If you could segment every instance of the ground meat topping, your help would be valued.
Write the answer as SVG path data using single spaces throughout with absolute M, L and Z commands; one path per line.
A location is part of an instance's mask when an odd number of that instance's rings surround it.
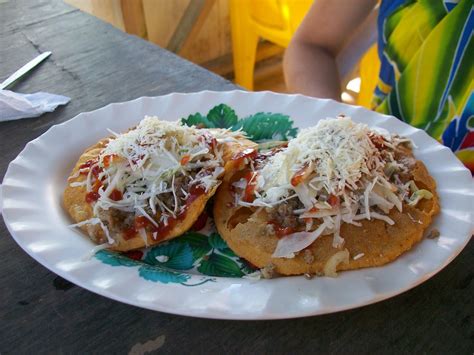
M 288 227 L 296 229 L 300 229 L 305 227 L 305 223 L 295 214 L 294 215 L 294 210 L 304 207 L 299 199 L 291 199 L 277 205 L 276 207 L 267 209 L 270 215 L 270 220 L 274 221 L 284 228 Z

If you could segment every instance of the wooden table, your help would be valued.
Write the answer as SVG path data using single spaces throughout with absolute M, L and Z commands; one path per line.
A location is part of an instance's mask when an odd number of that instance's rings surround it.
M 2 220 L 0 224 L 0 353 L 129 353 L 140 353 L 156 349 L 171 353 L 197 352 L 202 353 L 271 353 L 275 352 L 322 353 L 458 353 L 471 354 L 474 350 L 474 284 L 473 279 L 474 246 L 473 242 L 444 270 L 430 280 L 410 291 L 384 302 L 341 313 L 302 319 L 274 321 L 222 321 L 190 318 L 149 311 L 119 303 L 89 292 L 54 275 L 23 252 L 10 236 Z M 94 110 L 109 103 L 174 92 L 188 92 L 206 89 L 225 90 L 236 88 L 233 84 L 136 37 L 127 35 L 100 21 L 56 0 L 52 1 L 2 0 L 0 6 L 0 80 L 42 51 L 52 50 L 52 56 L 13 89 L 20 92 L 34 92 L 42 90 L 72 97 L 70 104 L 40 118 L 0 123 L 0 177 L 5 174 L 8 164 L 21 150 L 27 142 L 45 132 L 51 125 L 66 121 L 82 111 Z

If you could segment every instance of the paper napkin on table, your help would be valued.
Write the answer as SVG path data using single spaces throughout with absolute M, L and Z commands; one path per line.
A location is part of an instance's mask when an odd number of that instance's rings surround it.
M 19 119 L 39 116 L 46 112 L 51 112 L 55 110 L 57 106 L 67 104 L 70 100 L 70 98 L 64 96 L 51 94 L 43 92 L 39 92 L 32 94 L 23 94 L 17 93 L 7 90 L 0 90 L 0 122 Z

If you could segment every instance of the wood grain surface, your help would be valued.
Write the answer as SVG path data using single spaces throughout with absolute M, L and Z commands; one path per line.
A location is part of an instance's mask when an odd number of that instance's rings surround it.
M 301 319 L 272 321 L 223 321 L 189 318 L 144 310 L 107 299 L 80 288 L 56 276 L 31 258 L 13 241 L 2 220 L 0 224 L 0 354 L 75 353 L 177 353 L 249 353 L 407 353 L 472 354 L 474 350 L 474 270 L 474 247 L 472 243 L 442 272 L 416 288 L 389 300 L 362 308 L 329 315 Z M 158 95 L 173 92 L 188 92 L 206 89 L 223 90 L 235 88 L 233 84 L 136 37 L 130 36 L 57 0 L 40 1 L 2 0 L 0 4 L 0 81 L 39 53 L 51 49 L 53 55 L 14 87 L 15 91 L 30 93 L 42 90 L 72 97 L 69 104 L 39 118 L 0 123 L 0 179 L 4 176 L 9 162 L 20 152 L 27 142 L 45 132 L 51 125 L 66 121 L 82 111 L 94 110 L 111 102 L 124 101 L 147 95 Z
M 180 51 L 180 55 L 196 63 L 203 63 L 231 53 L 231 32 L 229 8 L 229 0 L 216 0 L 208 10 L 208 13 L 201 25 L 199 32 L 192 35 L 191 41 L 186 41 Z M 148 39 L 152 42 L 166 48 L 169 44 L 191 1 L 189 0 L 142 0 L 145 19 L 147 29 Z

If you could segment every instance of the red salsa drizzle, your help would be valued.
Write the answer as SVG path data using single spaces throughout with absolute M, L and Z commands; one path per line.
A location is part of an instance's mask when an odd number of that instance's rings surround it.
M 92 175 L 97 178 L 99 174 L 103 171 L 103 169 L 97 165 L 97 159 L 92 159 L 79 166 L 80 174 L 83 175 L 87 175 L 91 169 L 91 171 Z
M 122 200 L 123 196 L 122 192 L 116 189 L 115 189 L 110 193 L 109 198 L 112 200 L 117 201 Z
M 123 236 L 125 240 L 131 239 L 136 237 L 139 229 L 144 228 L 153 235 L 155 232 L 157 236 L 152 239 L 157 240 L 163 240 L 176 225 L 177 223 L 185 218 L 187 211 L 191 203 L 197 199 L 200 196 L 205 193 L 205 188 L 199 185 L 192 185 L 190 188 L 189 194 L 187 198 L 184 210 L 175 217 L 171 216 L 168 217 L 166 223 L 164 221 L 160 221 L 156 227 L 149 219 L 144 216 L 139 216 L 135 217 L 134 223 L 133 227 L 127 229 L 123 231 Z
M 275 232 L 275 234 L 278 238 L 282 238 L 285 237 L 285 236 L 296 232 L 295 228 L 291 227 L 285 227 L 281 226 L 278 222 L 274 221 L 271 221 L 266 224 L 270 224 L 273 225 L 273 228 Z
M 257 173 L 250 171 L 248 171 L 244 177 L 247 183 L 244 191 L 242 199 L 244 202 L 248 202 L 250 203 L 254 201 L 255 199 L 256 182 L 257 178 Z
M 108 155 L 104 156 L 102 161 L 104 166 L 107 167 L 109 167 L 111 162 L 118 156 L 115 154 L 110 154 L 112 155 Z
M 216 148 L 217 146 L 217 139 L 213 137 L 211 139 L 207 141 L 207 143 L 212 150 Z
M 88 203 L 92 203 L 98 200 L 100 196 L 97 192 L 92 191 L 88 193 L 87 192 L 85 199 L 86 202 Z
M 258 153 L 254 159 L 256 166 L 257 167 L 261 166 L 267 159 L 273 156 L 277 153 L 283 150 L 287 147 L 288 143 L 287 142 L 277 147 L 275 147 L 270 150 L 262 152 L 258 152 Z
M 171 216 L 168 217 L 166 225 L 163 221 L 158 224 L 158 227 L 154 226 L 153 227 L 153 232 L 157 232 L 157 236 L 155 240 L 160 240 L 166 237 L 169 232 L 174 228 L 176 224 L 180 219 L 184 217 L 183 213 L 181 213 L 181 214 L 175 217 Z
M 143 228 L 147 229 L 148 226 L 154 227 L 148 219 L 144 216 L 136 216 L 134 220 L 134 222 L 133 226 L 123 230 L 123 238 L 126 240 L 132 239 L 136 237 L 139 229 Z
M 241 164 L 246 158 L 250 159 L 254 159 L 257 157 L 258 153 L 256 149 L 250 148 L 248 148 L 244 150 L 235 154 L 231 159 L 236 165 Z
M 256 149 L 252 148 L 248 148 L 233 155 L 231 159 L 226 164 L 226 170 L 235 171 L 237 171 L 243 169 L 248 159 L 252 160 L 256 158 L 258 156 L 258 152 Z
M 187 196 L 185 207 L 186 205 L 186 208 L 200 196 L 204 194 L 206 192 L 204 187 L 200 185 L 192 185 L 190 188 L 188 198 Z
M 102 182 L 100 180 L 96 180 L 93 185 L 92 188 L 92 192 L 96 192 L 97 193 L 102 185 Z
M 192 202 L 205 193 L 205 188 L 199 185 L 192 185 L 190 188 L 188 197 L 187 197 L 184 210 L 179 214 L 175 217 L 171 216 L 167 218 L 167 225 L 163 221 L 158 224 L 158 227 L 153 226 L 153 231 L 157 232 L 158 236 L 157 237 L 158 239 L 162 239 L 166 237 L 169 232 L 175 227 L 177 223 L 185 218 L 188 209 Z
M 97 165 L 94 165 L 91 170 L 92 175 L 96 178 L 98 178 L 99 174 L 103 171 L 103 169 Z
M 254 149 L 250 148 L 236 154 L 232 159 L 232 161 L 238 164 L 243 162 L 245 158 L 249 158 L 253 160 L 257 168 L 262 164 L 269 158 L 276 154 L 279 151 L 283 149 L 286 145 L 282 145 L 282 146 L 274 148 L 271 150 L 263 152 L 258 152 Z M 251 170 L 247 170 L 243 176 L 247 183 L 245 188 L 242 194 L 242 201 L 250 203 L 255 200 L 255 194 L 257 182 L 257 173 Z M 232 193 L 236 193 L 234 186 L 230 185 L 230 190 Z
M 159 222 L 157 227 L 149 219 L 144 216 L 136 216 L 132 227 L 127 228 L 122 231 L 123 239 L 128 240 L 137 237 L 139 229 L 145 228 L 149 232 L 156 235 L 155 240 L 159 240 L 164 239 L 180 220 L 184 219 L 191 203 L 206 192 L 205 188 L 199 185 L 191 185 L 189 193 L 186 199 L 185 207 L 176 217 L 170 216 L 167 218 L 166 223 L 163 221 Z M 80 166 L 81 174 L 86 175 L 91 171 L 91 173 L 95 179 L 91 191 L 87 193 L 85 199 L 87 203 L 92 203 L 97 201 L 100 197 L 98 191 L 103 184 L 98 175 L 104 170 L 98 164 L 98 159 L 91 159 Z M 209 134 L 205 133 L 200 137 L 213 150 L 217 145 L 217 140 Z M 123 193 L 115 188 L 109 195 L 110 199 L 116 201 L 123 199 Z M 115 154 L 103 156 L 103 163 L 105 167 L 109 166 L 116 156 Z M 180 161 L 181 165 L 187 164 L 190 160 L 190 155 L 184 155 Z M 201 228 L 206 224 L 207 216 L 203 213 L 203 225 Z M 212 174 L 212 168 L 208 171 L 204 171 L 201 175 Z
M 147 226 L 151 223 L 145 216 L 137 216 L 136 218 L 135 216 L 134 225 L 135 229 L 137 230 L 141 228 L 145 228 Z
M 307 163 L 305 163 L 303 167 L 296 172 L 291 179 L 291 181 L 290 181 L 292 186 L 296 186 L 300 184 L 311 172 Z
M 79 166 L 79 170 L 84 170 L 86 171 L 81 171 L 80 174 L 85 175 L 87 175 L 89 171 L 84 169 L 89 169 L 93 164 L 97 162 L 94 158 L 93 160 L 89 160 L 84 163 L 83 164 Z
M 215 150 L 214 149 L 217 145 L 217 141 L 215 137 L 214 137 L 210 134 L 208 132 L 204 131 L 200 137 L 198 137 L 198 140 L 207 144 L 210 149 L 211 147 L 211 150 Z
M 375 134 L 372 132 L 369 134 L 369 138 L 377 149 L 381 150 L 385 145 L 385 141 L 383 137 L 383 136 Z
M 102 182 L 100 180 L 96 180 L 93 185 L 91 191 L 87 193 L 85 199 L 87 203 L 92 203 L 98 200 L 100 196 L 98 192 L 101 186 L 102 186 Z
M 129 240 L 135 238 L 137 235 L 137 231 L 134 226 L 123 230 L 123 237 L 125 240 Z
M 183 166 L 187 164 L 190 160 L 191 156 L 190 158 L 190 155 L 185 155 L 181 158 L 180 163 Z
M 83 164 L 79 166 L 81 176 L 82 175 L 87 175 L 90 171 L 94 178 L 92 187 L 90 192 L 87 193 L 85 197 L 85 201 L 90 204 L 96 202 L 100 197 L 98 192 L 100 188 L 103 184 L 101 180 L 99 180 L 99 174 L 104 170 L 97 165 L 97 159 L 92 159 L 87 161 Z
M 195 231 L 199 231 L 203 229 L 206 225 L 208 219 L 208 215 L 206 211 L 203 211 L 198 218 L 191 228 L 191 230 Z
M 339 205 L 339 197 L 336 196 L 332 194 L 330 194 L 327 202 L 333 207 L 335 207 Z

